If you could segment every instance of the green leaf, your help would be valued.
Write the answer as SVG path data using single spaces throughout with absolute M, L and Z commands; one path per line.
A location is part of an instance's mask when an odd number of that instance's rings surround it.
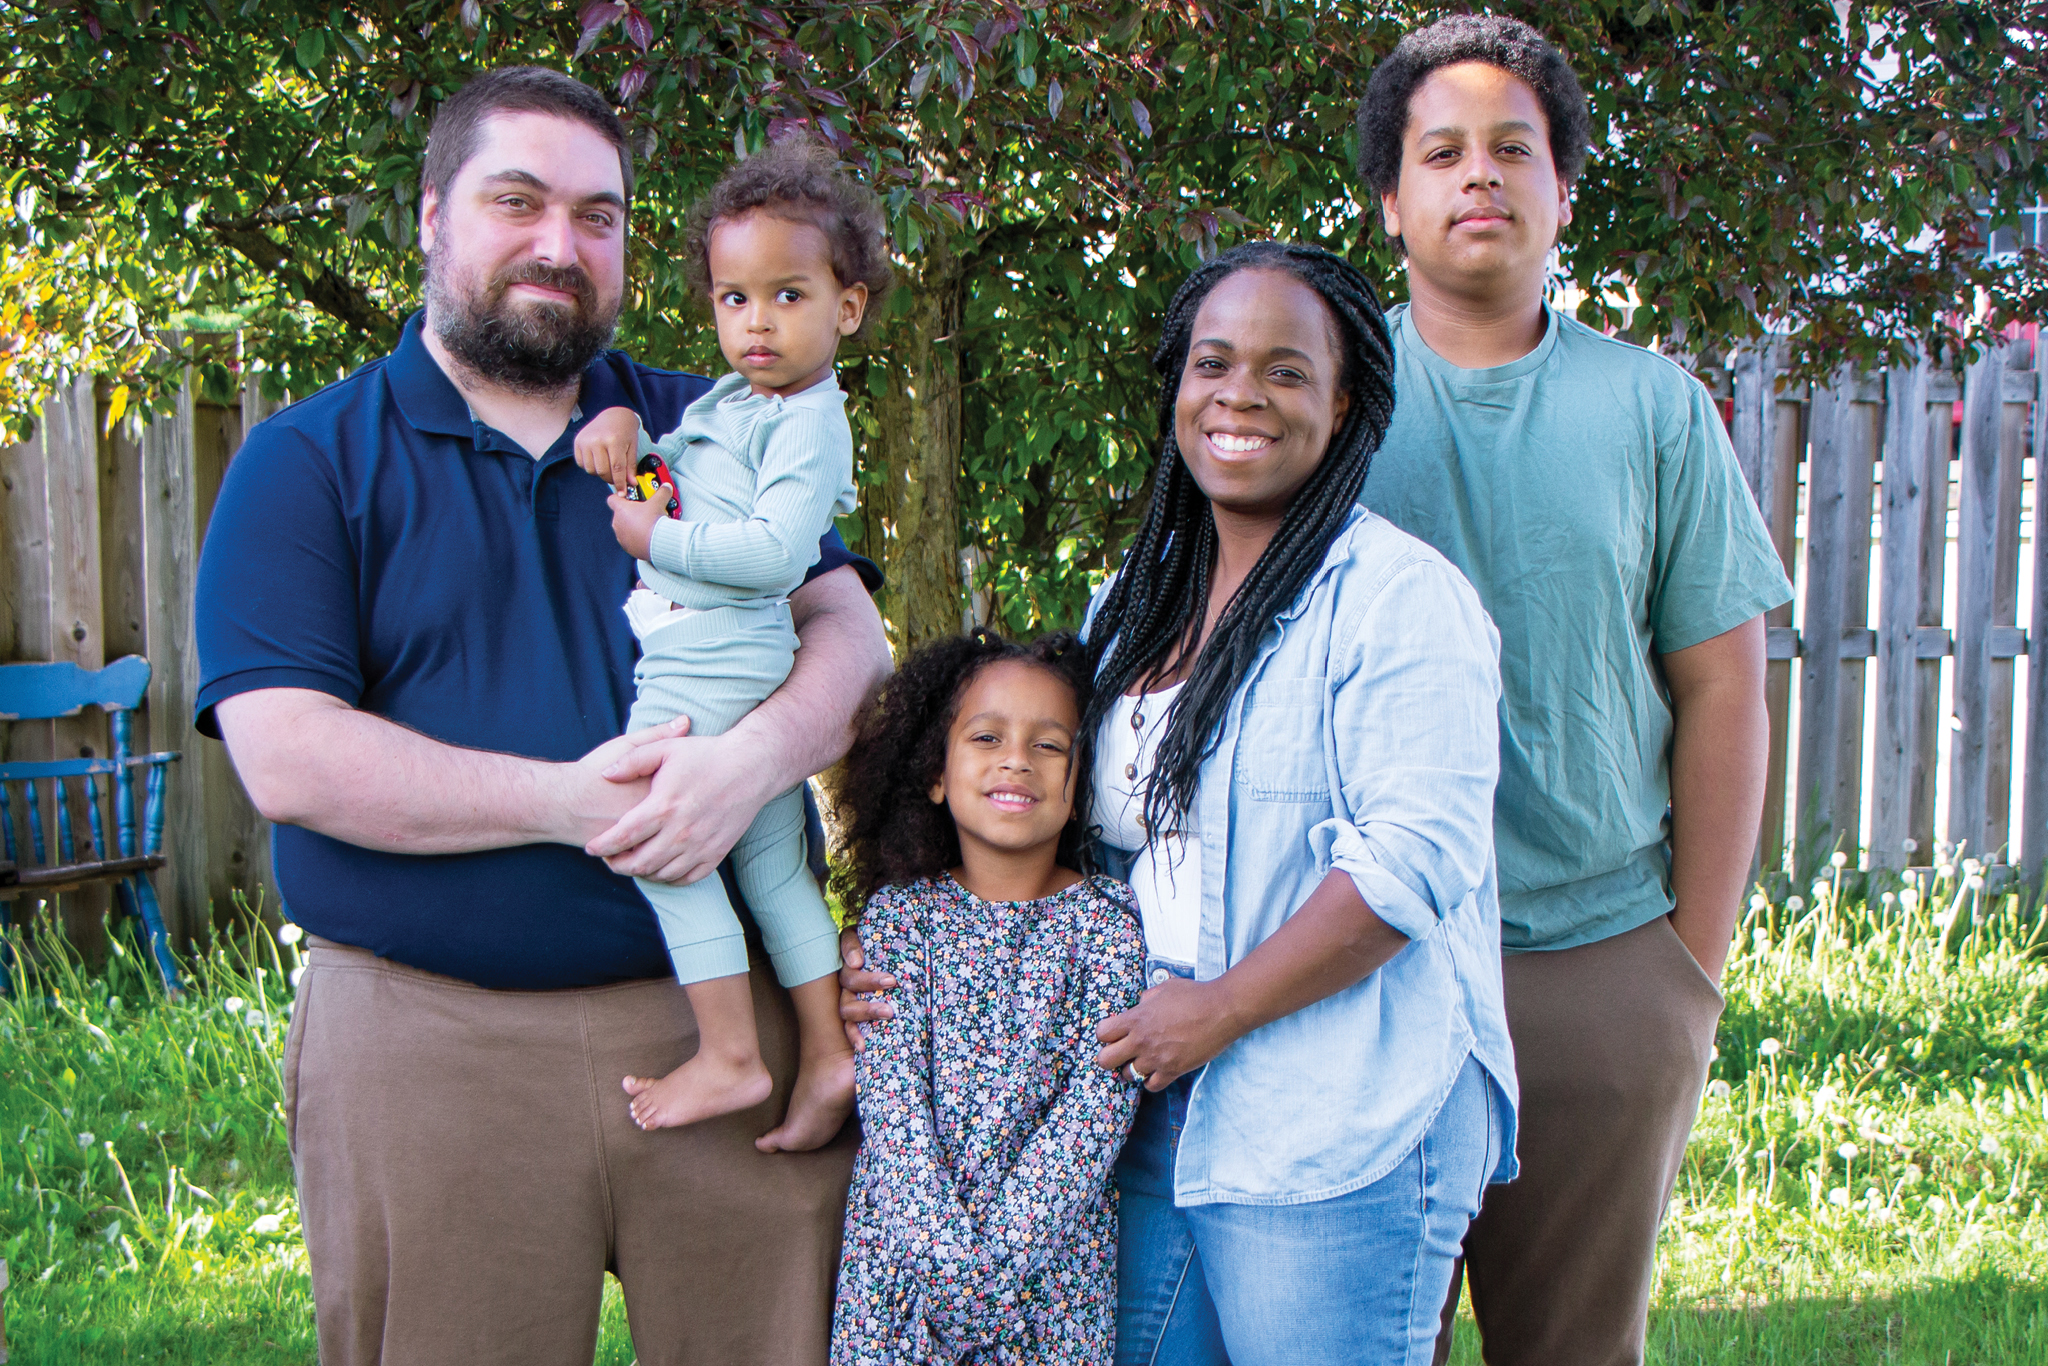
M 325 32 L 316 28 L 308 28 L 301 31 L 296 41 L 295 52 L 299 64 L 309 72 L 317 70 L 322 61 L 325 51 Z

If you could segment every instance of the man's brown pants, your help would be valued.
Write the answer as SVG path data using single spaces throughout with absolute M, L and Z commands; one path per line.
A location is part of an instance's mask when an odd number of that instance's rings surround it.
M 621 1279 L 639 1366 L 817 1366 L 825 1361 L 844 1207 L 857 1129 L 817 1153 L 761 1155 L 751 1143 L 779 1117 L 794 1070 L 794 1022 L 787 999 L 757 962 L 753 978 L 763 1054 L 777 1082 L 771 1100 L 754 1110 L 682 1128 L 643 1133 L 630 1120 L 621 1077 L 665 1074 L 695 1051 L 695 1028 L 684 993 L 672 979 L 547 993 L 488 991 L 315 940 L 299 991 L 285 1055 L 287 1111 L 325 1366 L 590 1366 L 598 1329 L 604 1271 Z
M 1642 1361 L 1657 1230 L 1682 1162 L 1709 1065 L 1723 998 L 1663 916 L 1630 932 L 1574 949 L 1508 955 L 1504 961 L 1505 1005 L 1520 1084 L 1517 1180 L 1489 1190 L 1464 1242 L 1463 1275 L 1469 1279 L 1485 1362 L 1492 1366 L 1635 1366 Z M 1439 1366 L 1448 1358 L 1461 1277 L 1453 1275 L 1436 1356 Z

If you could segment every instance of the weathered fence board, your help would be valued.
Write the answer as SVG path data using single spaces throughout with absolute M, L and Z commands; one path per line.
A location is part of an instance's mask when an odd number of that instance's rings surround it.
M 90 377 L 67 384 L 44 410 L 42 431 L 47 482 L 50 574 L 49 607 L 53 658 L 96 670 L 105 663 L 103 623 L 96 386 Z M 78 716 L 50 721 L 52 758 L 92 757 L 107 753 L 109 744 L 104 714 L 90 709 Z M 87 954 L 98 955 L 102 920 L 112 901 L 108 886 L 95 883 L 70 895 L 72 937 Z M 74 785 L 69 818 L 74 831 L 89 829 L 82 785 Z
M 2020 849 L 2021 867 L 2038 871 L 2048 859 L 2048 535 L 2044 535 L 2043 517 L 2048 508 L 2041 495 L 2043 462 L 2048 459 L 2048 359 L 2037 336 L 2034 348 L 2034 395 L 2032 441 L 2035 469 L 2032 517 L 2032 571 L 2033 599 L 2030 628 L 2028 678 L 2028 732 L 2023 754 L 2022 803 Z
M 1834 553 L 1808 555 L 1803 606 L 1799 749 L 1794 830 L 1812 856 L 1825 857 L 1834 849 L 1818 847 L 1824 831 L 1845 832 L 1853 845 L 1860 819 L 1865 660 L 1852 649 L 1867 628 L 1869 532 L 1879 423 L 1873 396 L 1848 373 L 1813 397 L 1810 424 L 1808 545 L 1834 546 Z
M 268 828 L 243 790 L 224 745 L 201 739 L 187 727 L 187 762 L 197 769 L 202 794 L 203 831 L 187 855 L 203 862 L 199 875 L 216 916 L 229 912 L 237 895 L 275 915 L 279 907 L 270 874 Z M 194 489 L 198 525 L 202 536 L 228 464 L 242 441 L 243 423 L 241 408 L 201 404 L 195 411 L 193 459 Z M 189 656 L 191 690 L 197 692 L 196 647 Z
M 2018 520 L 2021 466 L 2017 423 L 2008 421 L 2003 382 L 2010 347 L 1991 347 L 1968 369 L 1959 466 L 1961 488 L 1957 540 L 1957 610 L 1952 698 L 1956 725 L 1950 779 L 1948 835 L 1982 857 L 1992 857 L 2007 844 L 2014 664 L 1995 652 L 1999 627 L 2016 626 Z
M 1876 749 L 1873 757 L 1871 862 L 1873 866 L 1897 868 L 1928 860 L 1933 850 L 1941 659 L 1921 656 L 1921 631 L 1940 628 L 1945 562 L 1949 437 L 1948 405 L 1929 413 L 1932 369 L 1923 358 L 1918 364 L 1889 369 L 1882 482 L 1883 497 Z
M 1760 508 L 1788 577 L 1795 568 L 1800 454 L 1804 447 L 1804 408 L 1796 390 L 1780 393 L 1778 374 L 1782 346 L 1774 341 L 1738 351 L 1731 391 L 1734 397 L 1731 437 L 1749 487 Z M 1783 857 L 1792 665 L 1789 650 L 1766 664 L 1766 703 L 1769 727 L 1769 754 L 1759 867 L 1776 868 Z M 1794 612 L 1790 602 L 1766 615 L 1769 630 L 1789 636 Z

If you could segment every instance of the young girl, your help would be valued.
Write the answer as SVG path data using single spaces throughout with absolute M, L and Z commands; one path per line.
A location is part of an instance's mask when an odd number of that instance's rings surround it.
M 1096 1024 L 1136 1002 L 1145 955 L 1129 892 L 1121 883 L 1072 871 L 1085 809 L 1086 776 L 1075 761 L 1081 703 L 1088 687 L 1086 652 L 1067 634 L 1022 647 L 981 633 L 921 650 L 891 679 L 866 717 L 838 788 L 846 904 L 865 907 L 859 928 L 868 968 L 894 976 L 894 1017 L 869 1027 L 856 1075 L 864 1136 L 849 1197 L 831 1355 L 834 1366 L 965 1361 L 1063 1366 L 1111 1362 L 1115 1307 L 1116 1206 L 1106 1183 L 1137 1104 L 1135 1085 L 1096 1064 Z
M 799 585 L 834 514 L 853 509 L 852 439 L 832 364 L 840 337 L 854 335 L 891 283 L 879 202 L 839 172 L 829 151 L 803 140 L 785 140 L 733 167 L 691 212 L 688 238 L 696 281 L 711 297 L 721 351 L 735 370 L 687 410 L 680 428 L 652 443 L 628 407 L 601 412 L 577 435 L 576 457 L 581 467 L 613 482 L 614 534 L 639 564 L 640 583 L 624 606 L 641 646 L 629 727 L 641 729 L 687 714 L 696 736 L 724 733 L 785 680 L 796 648 L 787 595 Z M 837 1015 L 837 929 L 807 865 L 801 791 L 796 788 L 768 802 L 732 852 L 736 879 L 800 1022 L 800 1067 L 785 1120 L 757 1144 L 768 1151 L 814 1149 L 833 1138 L 852 1108 L 853 1060 Z M 698 1053 L 665 1078 L 624 1078 L 635 1119 L 644 1129 L 685 1124 L 761 1104 L 773 1088 L 759 1051 L 743 933 L 716 875 L 689 885 L 638 882 L 657 914 L 700 1030 Z M 629 498 L 639 460 L 649 452 L 659 453 L 674 477 L 642 501 Z

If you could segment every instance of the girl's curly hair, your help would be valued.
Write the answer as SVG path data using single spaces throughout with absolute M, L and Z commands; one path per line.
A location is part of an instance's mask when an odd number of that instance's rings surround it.
M 861 715 L 851 754 L 829 782 L 829 795 L 840 825 L 831 886 L 850 916 L 856 916 L 879 887 L 938 875 L 958 865 L 961 855 L 957 829 L 946 805 L 932 803 L 928 792 L 944 773 L 948 735 L 961 698 L 972 679 L 992 664 L 1016 659 L 1045 669 L 1074 689 L 1077 715 L 1086 710 L 1091 686 L 1088 652 L 1072 632 L 1053 632 L 1028 645 L 1007 641 L 980 627 L 970 635 L 931 643 L 908 658 Z M 1090 781 L 1087 758 L 1091 749 L 1078 734 L 1069 761 L 1074 767 L 1074 811 L 1059 843 L 1061 865 L 1077 868 L 1082 857 Z
M 879 198 L 849 174 L 832 151 L 818 140 L 800 133 L 785 136 L 732 166 L 688 212 L 685 228 L 684 260 L 692 288 L 707 295 L 712 285 L 708 244 L 717 225 L 759 211 L 787 221 L 815 225 L 828 241 L 832 270 L 841 288 L 865 283 L 869 299 L 858 336 L 864 336 L 895 282 L 886 241 L 886 218 Z

